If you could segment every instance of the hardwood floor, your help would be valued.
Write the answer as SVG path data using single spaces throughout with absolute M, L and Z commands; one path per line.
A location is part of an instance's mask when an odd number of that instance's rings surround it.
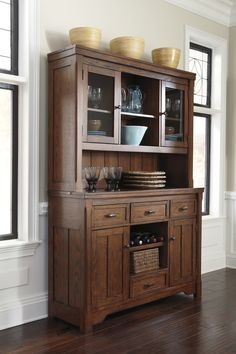
M 103 323 L 96 326 L 93 333 L 85 335 L 81 334 L 78 329 L 58 320 L 42 320 L 5 330 L 0 332 L 0 354 L 13 353 L 35 354 L 44 353 L 59 354 L 63 353 L 94 354 L 139 354 L 168 353 L 183 354 L 187 353 L 216 354 L 223 354 L 236 353 L 236 270 L 225 269 L 203 275 L 203 294 L 202 301 L 197 300 L 192 297 L 181 294 L 111 316 Z

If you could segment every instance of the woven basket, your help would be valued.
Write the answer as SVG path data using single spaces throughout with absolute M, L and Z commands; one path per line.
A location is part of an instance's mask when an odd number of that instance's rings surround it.
M 159 269 L 159 248 L 153 248 L 155 249 L 151 249 L 134 252 L 131 252 L 130 261 L 130 269 L 131 273 L 135 274 L 146 271 L 157 270 Z

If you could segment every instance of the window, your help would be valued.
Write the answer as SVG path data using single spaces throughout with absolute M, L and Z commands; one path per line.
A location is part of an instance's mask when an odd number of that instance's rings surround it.
M 210 152 L 211 120 L 211 115 L 208 110 L 211 106 L 211 83 L 212 61 L 212 51 L 211 49 L 195 43 L 190 42 L 189 59 L 189 70 L 196 73 L 196 77 L 194 89 L 194 112 L 193 131 L 194 135 L 193 150 L 193 173 L 194 187 L 204 187 L 202 211 L 205 215 L 209 214 L 210 179 Z M 201 107 L 201 113 L 196 113 L 196 106 Z
M 0 164 L 1 168 L 0 179 L 0 213 L 1 217 L 0 230 L 0 240 L 5 239 L 17 238 L 17 196 L 18 144 L 18 87 L 11 83 L 11 76 L 18 74 L 18 0 L 0 0 L 0 72 L 7 74 L 9 78 L 8 83 L 0 82 Z

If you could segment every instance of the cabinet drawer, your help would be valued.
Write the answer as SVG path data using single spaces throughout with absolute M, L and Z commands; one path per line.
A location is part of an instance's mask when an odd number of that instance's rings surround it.
M 132 203 L 131 206 L 131 222 L 133 223 L 138 222 L 160 220 L 168 218 L 169 211 L 168 205 L 169 207 L 168 201 L 162 201 L 160 202 L 139 203 Z
M 187 216 L 191 216 L 196 215 L 196 200 L 194 199 L 185 200 L 183 199 L 179 199 L 177 200 L 171 201 L 171 217 Z
M 129 209 L 127 204 L 118 204 L 116 205 L 109 205 L 95 206 L 93 207 L 92 216 L 92 223 L 94 228 L 99 227 L 114 226 L 127 224 L 129 221 Z
M 143 294 L 158 290 L 158 289 L 165 288 L 167 283 L 166 274 L 165 272 L 150 276 L 136 277 L 131 278 L 130 287 L 130 296 L 133 298 Z

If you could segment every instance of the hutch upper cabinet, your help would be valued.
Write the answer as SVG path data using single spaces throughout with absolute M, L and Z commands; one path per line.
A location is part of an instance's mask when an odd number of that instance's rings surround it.
M 76 46 L 48 54 L 49 138 L 48 179 L 49 201 L 49 314 L 63 319 L 79 326 L 82 332 L 86 332 L 110 313 L 148 302 L 183 291 L 196 296 L 201 296 L 201 207 L 202 189 L 194 189 L 192 180 L 193 98 L 194 74 L 176 69 L 160 67 L 145 61 L 134 60 L 104 52 Z M 123 171 L 134 171 L 145 172 L 166 171 L 166 187 L 161 189 L 122 189 L 116 192 L 106 192 L 104 181 L 99 181 L 97 192 L 87 193 L 83 179 L 83 168 L 88 166 L 101 167 L 122 167 Z M 148 127 L 139 146 L 122 144 L 122 126 L 135 125 Z M 148 257 L 159 264 L 156 269 L 136 272 L 132 262 L 146 250 Z M 156 243 L 131 246 L 132 236 L 137 233 L 152 234 L 160 239 Z

